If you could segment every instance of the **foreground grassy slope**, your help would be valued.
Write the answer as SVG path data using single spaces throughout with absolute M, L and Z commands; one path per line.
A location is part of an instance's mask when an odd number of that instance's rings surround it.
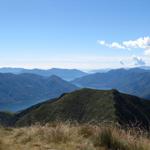
M 34 124 L 37 122 L 44 124 L 48 122 L 61 121 L 75 121 L 80 123 L 99 122 L 118 122 L 123 125 L 128 124 L 139 124 L 143 127 L 149 127 L 150 123 L 150 102 L 139 98 L 137 97 L 124 94 L 120 93 L 119 92 L 115 90 L 111 90 L 107 91 L 101 90 L 82 89 L 71 93 L 62 95 L 60 98 L 45 102 L 34 106 L 16 115 L 13 120 L 15 125 L 29 125 Z
M 98 125 L 92 125 L 86 124 L 82 125 L 65 123 L 58 123 L 54 124 L 48 124 L 44 126 L 37 125 L 29 127 L 17 128 L 0 128 L 0 150 L 25 150 L 29 149 L 30 150 L 150 150 L 150 139 L 146 133 L 140 131 L 142 130 L 135 129 L 137 130 L 131 128 L 126 131 L 117 126 L 113 126 L 109 125 L 110 126 L 100 124 Z

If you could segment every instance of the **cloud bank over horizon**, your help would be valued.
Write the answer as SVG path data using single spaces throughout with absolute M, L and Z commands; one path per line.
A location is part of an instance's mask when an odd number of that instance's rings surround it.
M 137 56 L 133 56 L 132 61 L 133 59 L 133 64 L 136 66 L 142 66 L 146 65 L 145 61 L 141 58 Z
M 120 42 L 110 42 L 112 43 L 107 42 L 104 40 L 97 40 L 98 44 L 99 44 L 106 47 L 111 48 L 117 49 L 121 49 L 130 50 L 128 51 L 135 49 L 140 49 L 144 50 L 144 55 L 146 56 L 150 56 L 150 37 L 148 36 L 146 37 L 141 37 L 137 39 L 133 40 L 124 41 Z

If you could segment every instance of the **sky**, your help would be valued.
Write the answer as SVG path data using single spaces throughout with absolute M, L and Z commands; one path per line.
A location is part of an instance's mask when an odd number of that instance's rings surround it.
M 0 67 L 13 67 L 36 68 L 66 68 L 89 69 L 114 68 L 141 66 L 150 66 L 150 12 L 149 8 L 150 4 L 150 0 L 12 0 L 0 0 Z

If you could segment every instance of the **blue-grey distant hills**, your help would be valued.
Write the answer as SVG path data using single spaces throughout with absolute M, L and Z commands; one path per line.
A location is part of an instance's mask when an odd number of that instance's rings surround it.
M 93 88 L 98 89 L 118 89 L 119 91 L 134 95 L 149 99 L 150 99 L 150 70 L 138 68 L 134 68 L 130 69 L 121 69 L 111 70 L 105 73 L 96 73 L 92 74 L 73 80 L 72 83 L 81 87 Z
M 39 102 L 46 99 L 57 97 L 64 93 L 73 91 L 77 89 L 78 88 L 74 85 L 64 80 L 57 76 L 53 75 L 49 77 L 45 77 L 33 74 L 19 74 L 17 75 L 9 73 L 0 73 L 0 110 L 9 110 L 14 111 L 23 109 Z
M 18 74 L 27 73 L 36 74 L 41 76 L 48 77 L 52 75 L 55 75 L 60 77 L 65 80 L 72 80 L 79 77 L 82 77 L 88 74 L 84 72 L 76 69 L 66 69 L 54 68 L 45 70 L 41 69 L 32 69 L 16 68 L 0 68 L 0 73 L 9 73 Z

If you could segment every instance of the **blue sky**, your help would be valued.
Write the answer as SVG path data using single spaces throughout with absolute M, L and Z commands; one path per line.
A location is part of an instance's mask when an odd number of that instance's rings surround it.
M 149 8 L 150 4 L 150 0 L 123 0 L 125 1 L 117 0 L 43 0 L 0 0 L 0 67 L 9 67 L 42 68 L 49 68 L 53 67 L 68 68 L 91 69 L 125 67 L 131 66 L 146 65 L 150 65 L 150 55 L 149 48 L 150 42 L 149 38 L 150 34 L 150 12 Z M 122 49 L 115 46 L 112 46 L 114 42 L 123 46 L 124 41 L 130 42 L 130 45 L 126 46 Z M 140 41 L 143 45 L 139 44 Z

